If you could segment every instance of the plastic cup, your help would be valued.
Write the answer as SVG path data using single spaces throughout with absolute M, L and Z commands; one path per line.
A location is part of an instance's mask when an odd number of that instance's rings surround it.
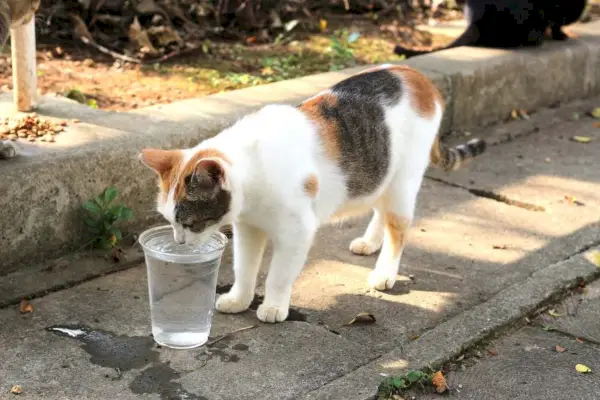
M 177 244 L 174 240 L 172 227 L 167 225 L 149 229 L 140 235 L 139 241 L 144 251 L 147 270 L 152 329 L 154 339 L 158 344 L 172 348 L 181 349 L 195 348 L 207 342 L 210 332 L 215 300 L 218 272 L 224 249 L 228 241 L 225 235 L 219 232 L 215 233 L 204 244 Z

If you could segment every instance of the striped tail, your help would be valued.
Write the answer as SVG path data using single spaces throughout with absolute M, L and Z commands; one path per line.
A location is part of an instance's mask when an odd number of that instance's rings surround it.
M 430 160 L 432 164 L 447 171 L 453 171 L 459 169 L 471 159 L 485 152 L 486 148 L 486 141 L 479 139 L 473 139 L 466 143 L 455 147 L 446 147 L 437 137 L 432 147 L 430 155 Z

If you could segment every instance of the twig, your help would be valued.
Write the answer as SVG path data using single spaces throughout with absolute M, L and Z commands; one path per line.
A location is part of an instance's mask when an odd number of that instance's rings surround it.
M 94 41 L 84 36 L 80 36 L 81 41 L 85 44 L 93 47 L 100 51 L 113 57 L 124 61 L 133 63 L 137 64 L 141 64 L 140 60 L 120 54 L 105 47 L 100 45 Z
M 224 339 L 236 333 L 247 330 L 252 329 L 258 326 L 259 325 L 252 325 L 250 326 L 244 327 L 233 331 L 219 337 L 207 343 L 207 347 L 211 346 Z

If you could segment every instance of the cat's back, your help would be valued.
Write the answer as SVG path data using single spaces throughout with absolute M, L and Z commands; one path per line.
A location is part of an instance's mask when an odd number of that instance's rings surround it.
M 315 126 L 322 145 L 329 159 L 333 160 L 347 178 L 347 186 L 350 197 L 360 197 L 374 192 L 388 177 L 403 148 L 413 147 L 414 141 L 423 141 L 426 148 L 437 134 L 436 129 L 430 129 L 420 133 L 415 128 L 423 121 L 431 121 L 433 126 L 439 124 L 443 107 L 442 97 L 433 83 L 421 73 L 411 68 L 404 66 L 383 65 L 362 72 L 344 80 L 299 105 L 299 109 Z

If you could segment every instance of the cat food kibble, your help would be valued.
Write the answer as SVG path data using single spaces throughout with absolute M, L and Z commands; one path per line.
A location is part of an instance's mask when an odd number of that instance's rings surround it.
M 3 118 L 0 122 L 0 138 L 15 141 L 19 139 L 26 140 L 30 142 L 34 142 L 38 140 L 45 142 L 55 142 L 55 134 L 62 132 L 67 125 L 67 121 L 54 121 L 41 118 L 34 113 L 20 118 Z

